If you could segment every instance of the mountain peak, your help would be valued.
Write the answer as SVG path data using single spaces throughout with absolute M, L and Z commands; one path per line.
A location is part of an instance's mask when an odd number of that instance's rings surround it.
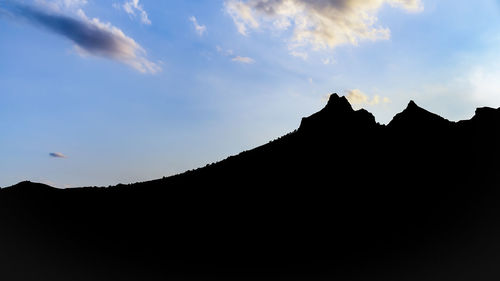
M 348 101 L 345 97 L 346 96 L 340 96 L 336 93 L 332 93 L 329 97 L 328 103 L 327 104 L 325 108 L 338 110 L 347 111 L 351 111 L 353 110 L 349 102 Z
M 438 125 L 436 126 L 446 125 L 450 123 L 448 120 L 438 115 L 428 111 L 420 107 L 411 99 L 406 108 L 401 112 L 395 115 L 394 117 L 388 125 L 388 127 L 396 127 L 408 129 L 423 128 L 429 125 Z
M 410 100 L 407 106 L 407 109 L 412 109 L 419 108 L 419 106 L 412 100 Z
M 32 182 L 28 181 L 23 181 L 11 186 L 3 188 L 4 189 L 9 191 L 24 192 L 32 192 L 56 189 L 46 184 Z
M 302 119 L 302 121 L 299 130 L 310 129 L 320 132 L 321 131 L 327 132 L 331 127 L 354 129 L 369 126 L 373 124 L 376 124 L 374 116 L 366 110 L 360 110 L 354 111 L 351 105 L 345 96 L 340 96 L 336 93 L 332 93 L 329 97 L 327 104 L 322 110 L 308 117 Z

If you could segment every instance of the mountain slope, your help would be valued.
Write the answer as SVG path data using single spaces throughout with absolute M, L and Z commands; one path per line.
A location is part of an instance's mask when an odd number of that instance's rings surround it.
M 480 108 L 471 120 L 451 122 L 419 107 L 413 101 L 386 126 L 376 123 L 374 117 L 365 110 L 354 111 L 345 98 L 333 93 L 324 109 L 304 119 L 297 130 L 269 143 L 205 167 L 167 178 L 129 185 L 120 185 L 110 188 L 88 188 L 56 190 L 27 183 L 0 191 L 0 263 L 1 273 L 18 280 L 41 280 L 36 275 L 48 280 L 78 279 L 82 280 L 251 279 L 321 280 L 325 279 L 356 280 L 376 279 L 391 280 L 457 280 L 487 280 L 500 276 L 500 272 L 495 265 L 500 261 L 500 223 L 499 164 L 493 161 L 499 157 L 500 109 Z

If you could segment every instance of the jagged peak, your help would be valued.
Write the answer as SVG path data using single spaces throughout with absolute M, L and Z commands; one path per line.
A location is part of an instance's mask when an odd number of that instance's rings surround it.
M 407 109 L 421 108 L 412 100 L 410 100 L 407 106 Z
M 329 97 L 329 99 L 325 108 L 333 108 L 347 110 L 353 111 L 352 107 L 348 101 L 345 97 L 346 96 L 340 96 L 336 93 L 332 93 Z
M 450 121 L 438 115 L 418 106 L 413 100 L 410 100 L 406 108 L 401 112 L 395 115 L 388 125 L 390 127 L 410 127 L 421 126 L 425 124 L 435 123 L 438 124 L 451 123 Z
M 314 128 L 317 130 L 329 130 L 330 126 L 335 125 L 333 126 L 347 127 L 351 126 L 358 127 L 364 127 L 372 124 L 376 124 L 374 116 L 366 110 L 359 110 L 355 111 L 345 96 L 340 96 L 336 93 L 332 93 L 329 97 L 327 105 L 320 111 L 308 117 L 303 118 L 299 130 L 304 130 L 304 128 Z
M 409 114 L 413 114 L 418 112 L 423 113 L 425 113 L 434 114 L 417 105 L 414 100 L 410 100 L 407 106 L 401 113 Z

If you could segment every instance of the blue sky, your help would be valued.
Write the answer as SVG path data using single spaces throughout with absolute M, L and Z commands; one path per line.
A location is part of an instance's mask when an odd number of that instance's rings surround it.
M 43 182 L 62 187 L 127 183 L 158 178 L 202 166 L 265 143 L 297 128 L 301 118 L 322 109 L 330 92 L 346 95 L 355 108 L 363 107 L 372 112 L 380 123 L 386 123 L 412 99 L 418 104 L 451 120 L 469 119 L 477 106 L 500 107 L 500 9 L 498 1 L 343 0 L 339 1 L 313 0 L 229 0 L 163 1 L 28 0 L 0 2 L 0 151 L 0 186 L 8 186 L 23 180 Z M 366 149 L 373 149 L 367 139 Z

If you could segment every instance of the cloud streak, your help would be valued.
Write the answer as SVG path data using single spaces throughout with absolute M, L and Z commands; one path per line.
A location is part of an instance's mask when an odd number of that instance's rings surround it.
M 59 152 L 53 152 L 48 154 L 50 155 L 48 156 L 55 158 L 65 158 L 67 157 L 63 154 Z
M 332 49 L 338 46 L 347 44 L 356 46 L 360 41 L 369 40 L 373 41 L 390 38 L 390 30 L 377 25 L 377 15 L 379 11 L 385 4 L 403 9 L 410 12 L 419 12 L 424 8 L 420 0 L 284 0 L 226 0 L 225 7 L 227 12 L 232 18 L 237 28 L 238 32 L 248 36 L 249 30 L 264 27 L 280 30 L 293 29 L 292 36 L 289 40 L 289 48 L 311 47 L 315 50 L 322 49 Z
M 151 23 L 147 13 L 141 4 L 139 4 L 139 0 L 132 0 L 125 2 L 122 6 L 123 10 L 128 14 L 134 16 L 136 15 L 136 11 L 140 14 L 141 20 L 142 23 L 145 24 L 150 25 Z
M 232 61 L 241 63 L 250 64 L 251 64 L 255 63 L 255 60 L 249 57 L 235 56 L 237 57 L 232 58 Z
M 79 54 L 84 55 L 90 55 L 102 57 L 118 61 L 126 64 L 143 73 L 155 73 L 161 70 L 159 66 L 145 57 L 146 53 L 144 49 L 134 40 L 123 33 L 123 31 L 109 23 L 103 23 L 98 18 L 89 19 L 81 9 L 78 10 L 78 18 L 64 15 L 59 13 L 46 10 L 37 7 L 18 4 L 7 4 L 6 7 L 10 14 L 17 18 L 20 18 L 34 25 L 42 27 L 49 31 L 57 34 L 73 42 Z
M 206 26 L 204 25 L 200 25 L 197 20 L 196 17 L 192 16 L 188 19 L 192 22 L 197 33 L 201 36 L 206 32 Z

